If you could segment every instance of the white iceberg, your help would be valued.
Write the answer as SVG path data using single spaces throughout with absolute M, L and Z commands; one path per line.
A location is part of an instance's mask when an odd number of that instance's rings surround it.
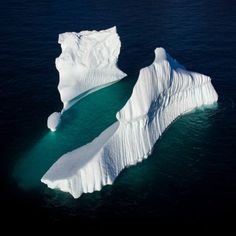
M 61 113 L 57 113 L 57 120 L 53 119 L 56 123 L 52 122 L 52 115 L 49 116 L 48 121 L 48 128 L 55 131 L 60 121 L 60 115 L 79 100 L 90 93 L 107 86 L 120 80 L 127 75 L 117 67 L 117 62 L 120 51 L 121 43 L 115 27 L 110 28 L 110 29 L 98 31 L 82 31 L 78 33 L 70 32 L 60 34 L 58 42 L 61 44 L 62 52 L 60 56 L 56 60 L 56 67 L 59 72 L 59 83 L 58 88 L 63 106 Z
M 40 180 L 52 189 L 56 188 L 69 193 L 75 198 L 80 197 L 82 193 L 90 193 L 94 191 L 99 190 L 105 185 L 112 184 L 115 179 L 124 168 L 138 163 L 149 156 L 155 143 L 167 127 L 179 116 L 200 106 L 211 104 L 217 101 L 218 96 L 211 83 L 210 77 L 197 73 L 188 71 L 176 61 L 167 54 L 163 48 L 157 48 L 155 51 L 155 59 L 152 65 L 145 68 L 141 69 L 138 80 L 129 99 L 126 104 L 117 114 L 118 121 L 109 127 L 90 143 L 63 155 L 46 173 Z

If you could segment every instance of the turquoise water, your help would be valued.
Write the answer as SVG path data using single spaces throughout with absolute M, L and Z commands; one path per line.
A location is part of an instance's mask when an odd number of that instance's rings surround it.
M 79 228 L 88 231 L 107 231 L 108 224 L 116 231 L 123 232 L 126 225 L 130 230 L 149 229 L 154 228 L 158 234 L 160 225 L 164 225 L 164 230 L 180 228 L 186 229 L 190 224 L 195 229 L 210 228 L 214 231 L 219 227 L 226 229 L 234 226 L 236 206 L 236 147 L 235 143 L 236 131 L 236 42 L 236 3 L 231 0 L 202 0 L 196 1 L 152 0 L 138 1 L 94 0 L 50 1 L 11 0 L 3 2 L 0 9 L 0 25 L 1 29 L 0 46 L 0 137 L 1 155 L 0 159 L 1 211 L 4 218 L 3 224 L 8 221 L 19 229 L 26 230 L 29 224 L 39 231 L 46 232 L 44 226 L 50 226 L 50 230 Z M 211 76 L 213 84 L 219 95 L 218 105 L 210 108 L 199 109 L 176 120 L 166 131 L 156 144 L 152 154 L 148 159 L 137 165 L 124 170 L 112 186 L 106 186 L 99 192 L 84 194 L 78 199 L 73 199 L 69 194 L 47 188 L 40 179 L 50 166 L 63 154 L 91 141 L 116 120 L 115 114 L 126 102 L 138 77 L 139 68 L 150 65 L 154 58 L 154 48 L 163 46 L 169 53 L 188 69 Z M 52 112 L 61 110 L 62 106 L 57 88 L 58 76 L 55 66 L 55 59 L 60 53 L 61 49 L 57 42 L 59 33 L 66 32 L 108 28 L 116 25 L 122 44 L 119 60 L 119 68 L 129 75 L 121 81 L 89 95 L 75 105 L 63 115 L 61 124 L 56 133 L 51 133 L 47 128 L 47 118 Z
M 22 156 L 16 165 L 14 176 L 19 183 L 20 186 L 26 189 L 37 188 L 42 185 L 39 180 L 51 165 L 62 155 L 91 141 L 116 120 L 116 112 L 120 110 L 127 100 L 132 90 L 132 83 L 128 83 L 128 77 L 126 79 L 96 92 L 91 95 L 89 95 L 80 101 L 63 114 L 60 126 L 56 132 L 51 132 L 48 130 L 39 138 L 32 145 Z M 45 128 L 46 126 L 46 120 L 45 122 Z
M 61 124 L 56 132 L 50 132 L 48 129 L 43 136 L 38 139 L 27 152 L 23 154 L 16 165 L 13 175 L 20 187 L 29 192 L 33 189 L 49 195 L 49 201 L 51 201 L 51 197 L 56 197 L 55 204 L 62 204 L 66 198 L 65 206 L 69 207 L 74 205 L 72 197 L 67 193 L 61 193 L 57 190 L 52 190 L 45 188 L 45 185 L 40 182 L 41 178 L 51 165 L 61 156 L 67 152 L 84 145 L 90 142 L 109 126 L 116 121 L 115 113 L 124 106 L 132 91 L 133 83 L 128 83 L 128 81 L 133 79 L 128 77 L 123 80 L 111 86 L 89 95 L 82 100 L 78 102 L 63 115 Z M 203 139 L 207 144 L 211 138 L 211 131 L 214 127 L 213 118 L 219 111 L 218 104 L 198 108 L 178 118 L 167 130 L 157 143 L 149 160 L 146 160 L 134 167 L 131 167 L 124 171 L 115 183 L 115 188 L 123 188 L 127 187 L 127 191 L 131 190 L 136 194 L 150 183 L 155 182 L 155 186 L 163 174 L 172 179 L 177 177 L 167 175 L 166 171 L 162 172 L 159 168 L 163 165 L 168 172 L 168 163 L 165 162 L 170 160 L 172 166 L 174 161 L 174 172 L 183 174 L 183 171 L 187 171 L 185 175 L 189 174 L 193 175 L 193 170 L 200 160 L 199 156 L 196 160 L 192 155 L 196 151 L 201 157 L 201 145 Z M 179 155 L 184 156 L 181 160 L 181 166 L 187 164 L 185 169 L 178 169 Z M 196 177 L 201 179 L 201 175 L 196 168 Z M 107 186 L 104 191 L 111 191 L 112 186 Z M 101 193 L 87 194 L 92 196 Z M 200 143 L 196 142 L 196 139 L 201 139 Z M 163 187 L 161 182 L 158 185 Z M 191 163 L 186 163 L 191 160 Z

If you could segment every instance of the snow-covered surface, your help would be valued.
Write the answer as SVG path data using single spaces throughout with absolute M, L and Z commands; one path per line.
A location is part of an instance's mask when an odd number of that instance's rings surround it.
M 210 77 L 197 73 L 188 71 L 176 61 L 167 54 L 163 48 L 157 48 L 155 51 L 155 59 L 152 65 L 145 68 L 141 69 L 138 80 L 134 88 L 130 98 L 122 109 L 117 114 L 118 121 L 108 128 L 90 143 L 63 155 L 46 173 L 40 180 L 51 188 L 56 188 L 69 193 L 76 199 L 83 193 L 92 192 L 96 190 L 100 190 L 103 185 L 112 184 L 122 169 L 129 166 L 137 163 L 148 157 L 156 141 L 168 126 L 179 116 L 199 106 L 211 104 L 217 101 L 218 97 L 211 83 Z
M 115 27 L 110 28 L 110 29 L 98 31 L 82 31 L 78 33 L 70 32 L 60 34 L 58 42 L 61 44 L 62 52 L 56 60 L 56 67 L 59 72 L 59 83 L 58 88 L 63 106 L 62 114 L 79 100 L 90 93 L 107 86 L 120 80 L 126 76 L 126 74 L 120 70 L 117 66 L 118 57 L 120 52 L 121 43 Z

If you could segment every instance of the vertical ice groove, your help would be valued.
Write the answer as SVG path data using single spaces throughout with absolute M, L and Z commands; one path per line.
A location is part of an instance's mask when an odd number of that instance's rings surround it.
M 168 54 L 162 47 L 155 50 L 155 60 L 151 65 L 140 70 L 139 78 L 133 89 L 132 95 L 123 108 L 116 115 L 118 121 L 109 127 L 90 143 L 65 154 L 54 163 L 41 179 L 42 182 L 46 184 L 51 188 L 57 188 L 63 191 L 68 192 L 77 198 L 83 193 L 96 191 L 101 189 L 105 185 L 112 184 L 115 179 L 122 170 L 143 160 L 150 154 L 155 143 L 165 130 L 177 117 L 198 107 L 215 103 L 218 99 L 218 95 L 212 85 L 210 77 L 197 73 L 188 71 Z M 76 182 L 72 185 L 69 184 L 71 178 L 75 178 Z M 95 184 L 97 180 L 100 184 Z

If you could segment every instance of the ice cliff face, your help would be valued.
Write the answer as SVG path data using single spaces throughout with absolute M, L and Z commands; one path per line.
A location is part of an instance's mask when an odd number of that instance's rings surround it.
M 70 108 L 75 102 L 92 92 L 118 81 L 127 75 L 117 68 L 117 62 L 120 51 L 121 43 L 115 27 L 106 30 L 96 31 L 82 31 L 78 33 L 73 32 L 60 34 L 58 43 L 61 44 L 62 52 L 60 56 L 56 60 L 56 67 L 59 72 L 59 83 L 58 88 L 63 105 L 63 109 L 61 113 Z M 54 113 L 48 117 L 48 128 L 55 131 L 60 121 L 60 116 L 57 116 L 57 120 Z
M 180 115 L 200 106 L 211 104 L 217 101 L 218 97 L 211 83 L 210 77 L 197 73 L 188 71 L 176 61 L 167 54 L 163 48 L 157 48 L 155 51 L 155 59 L 152 65 L 145 68 L 141 69 L 138 80 L 129 99 L 126 104 L 117 114 L 118 121 L 108 128 L 90 143 L 64 155 L 52 166 L 40 180 L 51 188 L 56 188 L 69 193 L 76 199 L 83 193 L 92 192 L 96 190 L 100 190 L 104 185 L 111 184 L 122 170 L 127 167 L 143 160 L 150 154 L 155 143 L 167 127 Z

